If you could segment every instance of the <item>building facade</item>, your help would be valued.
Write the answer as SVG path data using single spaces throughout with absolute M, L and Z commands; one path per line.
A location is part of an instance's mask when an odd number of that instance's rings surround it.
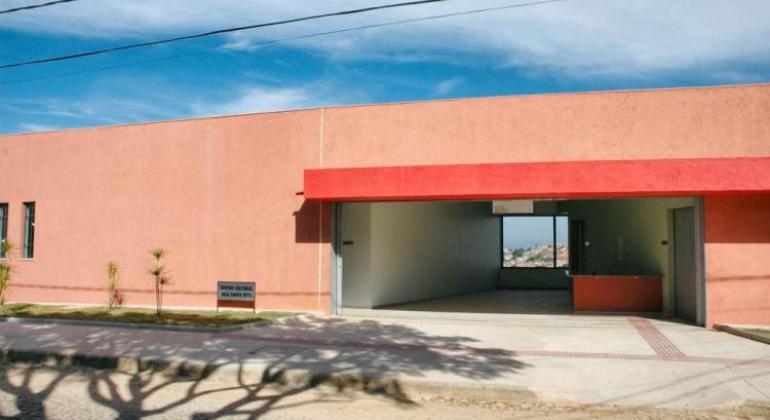
M 665 197 L 696 200 L 697 254 L 699 323 L 770 324 L 770 110 L 770 84 L 683 89 L 539 95 L 326 108 L 0 136 L 0 206 L 6 238 L 16 245 L 14 277 L 5 301 L 92 304 L 105 304 L 105 263 L 117 261 L 128 304 L 153 305 L 154 295 L 149 249 L 163 247 L 168 251 L 167 266 L 171 279 L 165 298 L 167 306 L 215 307 L 217 280 L 255 281 L 258 307 L 329 313 L 341 302 L 340 245 L 340 202 L 456 202 L 494 200 L 573 200 Z M 672 245 L 656 238 L 660 246 Z

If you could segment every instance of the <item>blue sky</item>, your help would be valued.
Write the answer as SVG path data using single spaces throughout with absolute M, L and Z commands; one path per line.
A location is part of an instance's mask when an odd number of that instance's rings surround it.
M 0 134 L 236 113 L 256 112 L 333 105 L 518 94 L 770 82 L 770 2 L 763 0 L 574 0 L 364 30 L 262 46 L 259 42 L 330 30 L 522 3 L 527 0 L 453 0 L 442 3 L 312 21 L 64 62 L 0 71 Z M 372 1 L 163 0 L 83 0 L 0 16 L 0 64 L 253 23 L 393 2 L 388 0 Z M 3 1 L 2 9 L 38 2 L 33 0 Z

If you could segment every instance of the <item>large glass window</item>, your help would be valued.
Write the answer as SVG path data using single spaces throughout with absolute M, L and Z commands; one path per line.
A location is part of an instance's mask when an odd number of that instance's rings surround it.
M 8 203 L 0 203 L 0 258 L 5 258 L 5 247 L 1 245 L 3 245 L 7 239 L 8 210 Z
M 24 234 L 23 251 L 22 256 L 25 258 L 30 259 L 34 257 L 34 248 L 35 226 L 35 202 L 26 202 L 24 205 Z
M 538 215 L 518 215 L 516 216 L 504 216 L 502 225 L 503 233 L 502 267 L 535 267 L 552 268 L 567 267 L 569 259 L 568 244 L 568 216 Z
M 569 219 L 565 216 L 555 216 L 555 231 L 556 267 L 569 267 L 569 251 L 568 247 L 569 239 Z

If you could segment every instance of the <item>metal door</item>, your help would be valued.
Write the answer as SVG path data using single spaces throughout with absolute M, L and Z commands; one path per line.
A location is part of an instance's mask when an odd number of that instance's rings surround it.
M 697 322 L 696 255 L 696 243 L 695 234 L 696 228 L 694 207 L 687 207 L 674 210 L 674 241 L 675 293 L 676 317 L 693 322 Z

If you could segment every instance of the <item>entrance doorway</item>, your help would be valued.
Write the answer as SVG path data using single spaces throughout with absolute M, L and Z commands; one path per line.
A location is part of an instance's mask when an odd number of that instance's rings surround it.
M 674 242 L 675 312 L 677 317 L 694 323 L 697 323 L 697 286 L 696 245 L 695 238 L 696 226 L 695 207 L 686 207 L 673 210 L 674 232 Z
M 569 261 L 570 271 L 573 273 L 583 273 L 583 260 L 585 241 L 584 228 L 585 223 L 584 220 L 570 220 L 569 227 Z
M 557 314 L 594 311 L 658 313 L 703 325 L 702 207 L 696 197 L 661 198 L 638 198 L 535 200 L 531 203 L 510 202 L 503 205 L 488 201 L 374 202 L 339 203 L 335 206 L 332 302 L 335 314 L 379 313 L 383 310 L 417 313 Z

